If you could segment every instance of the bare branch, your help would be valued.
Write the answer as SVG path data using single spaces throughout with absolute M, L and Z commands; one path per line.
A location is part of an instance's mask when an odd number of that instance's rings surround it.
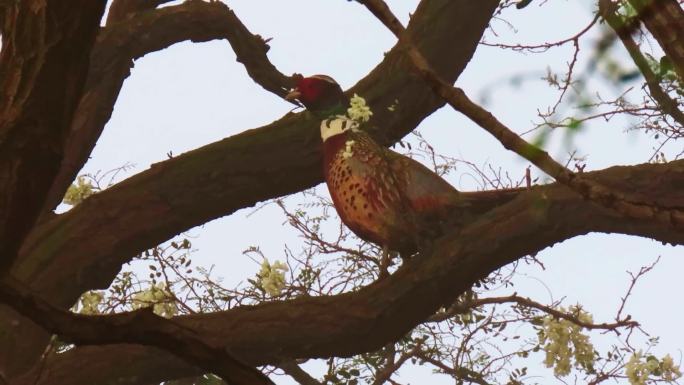
M 301 368 L 295 361 L 285 361 L 287 362 L 282 362 L 277 365 L 280 368 L 288 375 L 300 384 L 303 385 L 321 385 L 322 383 L 317 380 L 308 373 Z
M 531 299 L 514 294 L 509 296 L 501 297 L 480 298 L 470 301 L 453 305 L 445 312 L 436 314 L 429 318 L 429 322 L 440 322 L 452 317 L 457 314 L 463 314 L 483 305 L 513 303 L 526 307 L 536 309 L 560 319 L 564 319 L 584 328 L 591 329 L 614 330 L 620 328 L 630 328 L 639 326 L 638 322 L 631 320 L 629 316 L 624 319 L 617 319 L 615 323 L 591 323 L 580 320 L 574 313 L 562 312 L 550 306 L 544 305 Z
M 370 385 L 382 385 L 389 381 L 394 373 L 401 368 L 404 363 L 411 358 L 416 356 L 417 353 L 420 349 L 421 345 L 419 342 L 411 351 L 401 354 L 399 358 L 394 360 L 392 356 L 392 360 L 388 360 L 388 363 L 378 371 L 374 380 Z M 393 350 L 391 354 L 395 354 Z
M 114 0 L 109 7 L 106 23 L 107 26 L 134 16 L 137 13 L 154 9 L 160 5 L 171 1 L 173 0 Z
M 83 97 L 79 103 L 66 145 L 65 157 L 58 175 L 51 188 L 45 210 L 51 210 L 59 204 L 66 190 L 88 158 L 106 123 L 110 118 L 114 104 L 125 79 L 129 76 L 133 61 L 149 53 L 161 50 L 181 41 L 203 42 L 218 39 L 227 39 L 237 56 L 237 60 L 245 65 L 248 73 L 257 84 L 281 97 L 290 86 L 290 79 L 277 70 L 266 57 L 268 47 L 260 36 L 252 34 L 226 5 L 220 2 L 207 2 L 199 0 L 191 0 L 179 5 L 142 13 L 102 29 L 91 54 L 91 63 Z
M 433 358 L 429 355 L 422 352 L 418 352 L 417 355 L 419 358 L 435 366 L 444 372 L 454 377 L 471 383 L 475 383 L 481 385 L 491 385 L 486 381 L 485 381 L 479 373 L 473 371 L 463 367 L 459 368 L 453 368 L 446 365 L 442 362 Z
M 616 320 L 620 318 L 622 313 L 624 310 L 627 301 L 631 295 L 636 284 L 639 280 L 641 278 L 655 267 L 660 260 L 659 256 L 653 263 L 647 266 L 642 266 L 636 274 L 629 272 L 631 279 L 630 284 L 626 293 L 621 299 L 621 303 L 616 316 Z

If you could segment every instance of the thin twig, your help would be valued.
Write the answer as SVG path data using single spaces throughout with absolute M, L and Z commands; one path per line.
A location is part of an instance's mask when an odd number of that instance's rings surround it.
M 620 317 L 621 307 L 614 323 L 591 323 L 583 321 L 573 314 L 560 311 L 551 306 L 544 305 L 531 299 L 513 294 L 513 295 L 501 297 L 493 297 L 477 299 L 463 303 L 458 303 L 453 305 L 443 313 L 439 313 L 432 316 L 426 321 L 431 322 L 441 322 L 458 314 L 464 314 L 483 305 L 512 303 L 539 310 L 560 319 L 564 319 L 584 328 L 589 329 L 593 329 L 614 330 L 618 328 L 631 328 L 638 327 L 639 323 L 633 320 L 628 316 L 622 319 Z M 638 277 L 649 271 L 653 265 L 651 265 L 645 272 L 640 271 Z

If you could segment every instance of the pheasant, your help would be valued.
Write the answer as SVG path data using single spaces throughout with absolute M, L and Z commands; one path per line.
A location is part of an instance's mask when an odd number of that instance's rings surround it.
M 289 100 L 298 100 L 315 116 L 321 120 L 320 129 L 323 146 L 323 168 L 325 180 L 335 207 L 343 223 L 361 238 L 403 255 L 409 255 L 417 252 L 427 229 L 436 227 L 435 222 L 445 220 L 453 209 L 467 205 L 457 190 L 446 181 L 419 162 L 377 144 L 362 128 L 359 122 L 348 117 L 347 112 L 350 101 L 336 81 L 325 75 L 315 75 L 308 77 L 295 77 L 296 86 L 285 98 Z

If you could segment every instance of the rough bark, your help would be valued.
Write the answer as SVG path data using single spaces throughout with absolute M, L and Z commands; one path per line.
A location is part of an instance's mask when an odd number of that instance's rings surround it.
M 590 202 L 560 184 L 535 187 L 522 193 L 514 200 L 493 210 L 473 223 L 436 241 L 429 255 L 422 255 L 412 260 L 391 276 L 353 293 L 327 297 L 305 298 L 284 302 L 237 308 L 225 312 L 177 317 L 179 323 L 197 330 L 208 342 L 225 344 L 230 351 L 252 365 L 282 362 L 287 359 L 347 356 L 379 348 L 403 335 L 442 306 L 446 306 L 475 282 L 498 268 L 529 254 L 535 253 L 560 241 L 591 232 L 617 233 L 643 236 L 674 244 L 684 244 L 684 233 L 681 228 L 650 224 L 639 220 L 625 219 L 613 211 Z M 47 360 L 39 384 L 83 384 L 115 379 L 129 384 L 145 384 L 195 374 L 196 370 L 153 348 L 134 345 L 114 345 L 77 348 Z M 679 192 L 684 182 L 684 160 L 665 165 L 644 165 L 612 168 L 585 174 L 587 178 L 625 192 L 636 199 L 648 200 L 661 207 L 684 207 L 684 198 Z M 100 363 L 77 372 L 75 368 L 86 359 Z M 34 379 L 37 373 L 29 373 L 16 383 L 25 384 Z M 146 368 L 144 378 L 138 379 L 140 368 Z M 107 373 L 102 373 L 101 362 L 107 362 Z M 89 382 L 81 382 L 78 378 L 87 378 Z
M 6 272 L 12 265 L 22 241 L 37 219 L 64 153 L 64 141 L 88 71 L 89 55 L 104 9 L 105 1 L 81 0 L 77 1 L 56 0 L 52 1 L 23 1 L 4 9 L 2 53 L 0 57 L 0 271 Z

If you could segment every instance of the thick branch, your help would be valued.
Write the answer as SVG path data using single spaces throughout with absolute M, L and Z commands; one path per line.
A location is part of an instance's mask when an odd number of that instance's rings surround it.
M 68 307 L 86 290 L 108 286 L 123 264 L 141 251 L 154 246 L 180 232 L 263 200 L 296 192 L 319 183 L 322 179 L 320 168 L 320 140 L 315 122 L 305 114 L 286 117 L 268 126 L 246 132 L 155 165 L 149 170 L 137 175 L 105 192 L 93 196 L 67 214 L 42 225 L 25 244 L 22 263 L 14 270 L 15 275 L 53 303 Z M 498 3 L 494 0 L 475 2 L 468 0 L 436 0 L 422 3 L 412 18 L 409 28 L 416 42 L 445 79 L 455 80 L 471 57 Z M 396 69 L 402 67 L 403 56 L 394 48 L 385 57 L 382 63 L 350 91 L 363 95 L 374 108 L 376 118 L 384 124 L 379 140 L 386 144 L 395 141 L 416 127 L 419 122 L 443 104 L 420 79 L 409 73 Z M 6 345 L 21 346 L 23 363 L 14 364 L 25 370 L 42 351 L 47 336 L 34 343 L 27 341 L 42 335 L 16 315 L 8 314 L 4 317 L 13 328 Z M 442 47 L 452 45 L 455 38 L 461 43 L 445 52 Z M 392 113 L 386 109 L 397 101 L 400 107 Z M 0 362 L 18 360 L 14 355 Z
M 106 23 L 108 26 L 134 16 L 136 14 L 154 9 L 160 5 L 171 1 L 173 0 L 113 0 L 109 8 Z
M 225 344 L 237 357 L 253 365 L 274 364 L 288 359 L 345 356 L 375 350 L 395 340 L 436 312 L 439 307 L 450 304 L 476 281 L 485 277 L 494 270 L 525 255 L 537 252 L 562 240 L 592 232 L 608 232 L 638 235 L 678 244 L 684 244 L 684 233 L 671 227 L 645 223 L 639 220 L 625 219 L 614 212 L 586 200 L 560 184 L 536 187 L 522 193 L 513 201 L 486 214 L 472 224 L 436 242 L 433 254 L 416 257 L 390 277 L 353 293 L 328 297 L 302 298 L 292 301 L 237 308 L 226 312 L 178 317 L 178 322 L 197 331 L 209 343 Z M 148 376 L 157 375 L 156 381 L 193 374 L 186 372 L 166 355 L 155 349 L 129 345 L 116 346 L 78 348 L 55 357 L 47 363 L 47 374 L 39 384 L 79 383 L 78 377 L 104 380 L 98 374 L 102 369 L 83 368 L 80 372 L 73 369 L 85 359 L 112 364 L 105 376 L 115 373 L 129 380 L 143 366 Z M 614 188 L 624 189 L 637 196 L 647 196 L 663 205 L 681 205 L 684 200 L 680 187 L 684 182 L 684 160 L 668 164 L 616 167 L 597 172 L 587 173 L 586 177 Z M 132 360 L 138 363 L 133 368 L 127 367 Z
M 169 381 L 164 383 L 164 385 L 194 385 L 206 383 L 206 379 L 201 376 L 191 376 L 193 377 L 188 377 L 176 380 Z M 153 382 L 148 385 L 158 385 L 157 383 Z M 220 381 L 220 385 L 226 384 L 222 381 Z
M 220 2 L 207 2 L 199 0 L 191 0 L 179 5 L 145 12 L 105 28 L 101 32 L 93 49 L 90 70 L 83 97 L 80 101 L 67 143 L 65 158 L 57 178 L 52 185 L 46 210 L 52 210 L 61 200 L 66 190 L 88 158 L 106 123 L 110 118 L 114 104 L 125 79 L 129 76 L 133 61 L 149 53 L 161 50 L 179 42 L 188 40 L 199 42 L 225 38 L 231 45 L 239 62 L 243 63 L 252 79 L 267 90 L 281 97 L 285 94 L 284 89 L 290 86 L 290 79 L 278 71 L 269 61 L 266 55 L 268 47 L 258 35 L 253 35 L 227 6 Z
M 644 23 L 646 27 L 656 39 L 667 56 L 672 60 L 675 70 L 683 82 L 684 80 L 684 11 L 681 6 L 681 1 L 675 0 L 629 0 L 629 3 L 637 10 L 639 19 Z
M 642 53 L 638 45 L 632 37 L 631 28 L 622 22 L 615 12 L 613 4 L 608 0 L 599 0 L 599 10 L 603 17 L 615 32 L 622 42 L 634 62 L 644 77 L 650 94 L 658 104 L 662 111 L 669 115 L 684 128 L 684 114 L 679 108 L 677 101 L 673 99 L 661 88 L 659 79 L 653 71 L 647 60 Z
M 63 0 L 36 3 L 24 1 L 4 10 L 2 53 L 0 63 L 0 271 L 5 272 L 11 267 L 23 240 L 34 224 L 45 202 L 49 187 L 57 172 L 57 168 L 63 157 L 63 145 L 88 72 L 89 56 L 106 1 L 84 0 L 75 2 Z
M 255 80 L 274 92 L 281 92 L 287 78 L 275 69 L 268 61 L 265 54 L 267 48 L 260 38 L 253 36 L 229 9 L 224 4 L 217 2 L 190 1 L 180 5 L 144 13 L 101 30 L 93 48 L 89 72 L 82 69 L 81 73 L 88 73 L 86 84 L 69 130 L 64 157 L 60 170 L 50 190 L 44 209 L 50 210 L 60 202 L 66 189 L 87 159 L 111 114 L 113 106 L 124 80 L 129 74 L 134 59 L 184 40 L 201 41 L 224 38 L 230 41 L 239 60 L 245 63 Z M 27 369 L 42 349 L 41 343 L 32 344 L 31 339 L 36 337 L 40 341 L 46 341 L 44 334 L 30 332 L 24 335 L 18 325 L 21 318 L 10 312 L 0 309 L 4 319 L 13 326 L 13 333 L 3 334 L 1 342 L 8 349 L 0 349 L 0 365 L 8 375 Z M 50 180 L 37 173 L 31 176 L 37 184 Z M 11 352 L 15 346 L 21 346 L 23 354 L 19 355 L 2 352 Z M 62 284 L 51 289 L 47 292 L 66 286 Z M 56 89 L 66 88 L 50 83 Z
M 296 192 L 319 183 L 322 179 L 320 168 L 320 140 L 316 122 L 305 113 L 285 117 L 267 126 L 240 134 L 154 165 L 150 169 L 90 198 L 69 212 L 45 224 L 34 233 L 24 250 L 25 264 L 15 269 L 15 276 L 34 283 L 37 290 L 50 295 L 59 305 L 68 306 L 86 289 L 107 286 L 122 264 L 138 253 L 163 241 L 182 231 L 264 200 Z M 470 1 L 440 0 L 419 9 L 413 18 L 418 37 L 431 38 L 424 48 L 444 70 L 443 77 L 455 78 L 470 57 L 497 3 L 489 0 L 486 11 L 482 2 L 472 6 Z M 370 75 L 350 91 L 363 94 L 375 108 L 379 120 L 385 123 L 384 142 L 393 141 L 410 131 L 426 116 L 439 107 L 440 103 L 420 81 L 406 72 L 389 77 L 385 74 L 396 66 L 400 56 L 393 50 Z M 440 47 L 455 37 L 468 38 L 468 46 L 445 54 Z M 448 32 L 435 37 L 424 27 L 449 24 Z M 393 113 L 385 108 L 395 103 L 396 98 L 402 107 Z M 71 282 L 74 286 L 66 289 L 62 282 Z M 460 18 L 464 21 L 452 23 Z
M 172 321 L 155 315 L 150 308 L 142 309 L 134 312 L 100 316 L 84 316 L 56 308 L 33 294 L 19 283 L 5 280 L 0 282 L 0 301 L 10 305 L 17 311 L 32 320 L 51 333 L 57 334 L 67 342 L 82 345 L 98 345 L 120 343 L 138 343 L 158 347 L 221 377 L 230 385 L 274 385 L 269 379 L 259 371 L 234 359 L 222 345 L 210 345 L 196 336 L 193 331 L 179 325 Z

